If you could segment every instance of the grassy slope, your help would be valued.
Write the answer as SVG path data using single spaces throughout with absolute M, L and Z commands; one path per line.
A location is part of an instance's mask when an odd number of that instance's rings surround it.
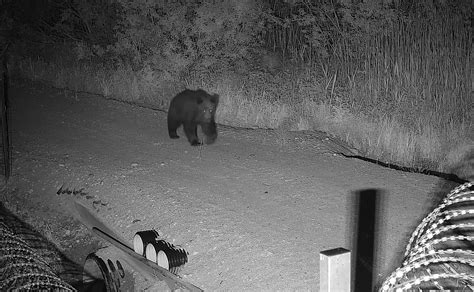
M 289 64 L 283 65 L 281 60 L 272 63 L 271 68 L 262 63 L 261 69 L 251 71 L 245 67 L 238 70 L 215 72 L 193 72 L 178 80 L 171 80 L 148 68 L 137 71 L 125 66 L 110 67 L 88 60 L 77 61 L 63 53 L 56 54 L 56 58 L 21 57 L 14 55 L 10 59 L 12 75 L 50 84 L 56 87 L 99 94 L 109 98 L 144 104 L 166 110 L 170 99 L 185 87 L 200 88 L 220 94 L 221 98 L 216 120 L 222 124 L 243 127 L 277 128 L 282 131 L 293 130 L 321 130 L 335 135 L 352 145 L 369 157 L 406 166 L 450 171 L 473 145 L 474 133 L 472 114 L 473 101 L 463 95 L 473 93 L 462 89 L 470 74 L 453 85 L 439 86 L 444 83 L 434 78 L 448 78 L 460 72 L 447 73 L 442 70 L 453 70 L 452 63 L 463 62 L 452 57 L 450 62 L 440 62 L 446 56 L 438 52 L 437 64 L 447 64 L 445 68 L 434 67 L 429 75 L 416 69 L 425 63 L 404 62 L 406 58 L 413 60 L 420 53 L 413 49 L 406 56 L 390 57 L 393 62 L 389 67 L 388 73 L 377 64 L 388 55 L 381 50 L 369 55 L 373 60 L 366 59 L 366 71 L 343 79 L 336 69 L 330 74 L 327 66 L 306 68 Z M 391 92 L 383 92 L 381 84 L 390 84 Z M 432 86 L 431 91 L 423 90 L 428 83 Z M 405 45 L 388 43 L 384 46 L 400 46 Z M 407 63 L 406 68 L 402 68 L 401 63 Z M 447 103 L 443 100 L 447 98 L 452 98 Z

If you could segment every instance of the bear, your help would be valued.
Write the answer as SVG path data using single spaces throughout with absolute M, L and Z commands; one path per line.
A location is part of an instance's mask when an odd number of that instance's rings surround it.
M 210 144 L 214 143 L 217 137 L 217 127 L 215 121 L 215 114 L 219 100 L 219 96 L 217 94 L 211 95 L 202 89 L 194 90 L 186 89 L 178 94 L 171 100 L 168 112 L 167 120 L 169 137 L 172 139 L 178 139 L 177 130 L 182 124 L 186 136 L 189 142 L 193 146 L 202 145 L 202 142 L 198 139 L 197 132 L 197 126 L 200 125 L 203 133 L 206 136 L 204 141 L 206 144 Z

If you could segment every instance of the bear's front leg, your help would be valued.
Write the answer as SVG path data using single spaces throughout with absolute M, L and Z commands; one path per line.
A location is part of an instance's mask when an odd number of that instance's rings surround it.
M 197 133 L 197 126 L 195 123 L 191 122 L 185 122 L 184 125 L 184 131 L 186 135 L 188 140 L 192 146 L 196 146 L 201 145 L 200 141 L 198 140 Z
M 211 144 L 215 142 L 217 138 L 217 127 L 215 122 L 213 121 L 212 121 L 208 123 L 205 123 L 201 125 L 203 133 L 205 134 L 206 138 L 205 140 L 206 144 Z

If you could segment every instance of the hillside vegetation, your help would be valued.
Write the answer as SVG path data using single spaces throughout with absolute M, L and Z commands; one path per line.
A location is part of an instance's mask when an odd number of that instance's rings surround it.
M 22 1 L 2 1 L 2 42 L 11 42 L 9 64 L 13 76 L 44 82 L 59 88 L 95 93 L 103 96 L 166 110 L 170 99 L 184 88 L 201 88 L 221 96 L 217 117 L 217 123 L 241 127 L 278 129 L 282 133 L 293 130 L 322 130 L 334 135 L 358 149 L 362 155 L 383 161 L 416 168 L 449 171 L 459 162 L 474 143 L 474 119 L 473 4 L 471 0 L 425 1 L 356 1 L 336 0 L 291 1 L 275 0 L 258 1 L 244 0 L 190 1 L 96 1 L 90 0 Z

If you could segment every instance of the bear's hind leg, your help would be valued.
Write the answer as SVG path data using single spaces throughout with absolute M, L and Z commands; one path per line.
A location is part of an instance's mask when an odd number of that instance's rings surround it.
M 197 133 L 197 126 L 195 123 L 191 122 L 185 122 L 184 125 L 184 131 L 188 139 L 188 140 L 192 146 L 196 146 L 201 145 L 200 141 L 198 140 Z
M 171 119 L 168 118 L 168 127 L 169 137 L 172 139 L 176 139 L 180 137 L 177 134 L 177 129 L 181 124 L 181 123 L 175 120 Z

